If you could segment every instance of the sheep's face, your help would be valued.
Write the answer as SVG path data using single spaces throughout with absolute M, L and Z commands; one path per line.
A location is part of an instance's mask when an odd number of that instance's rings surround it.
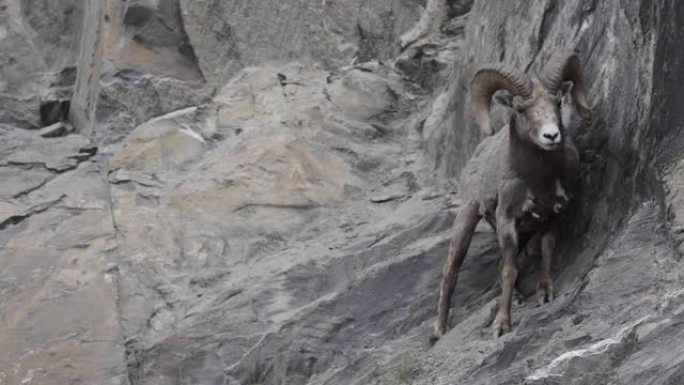
M 540 148 L 546 151 L 553 151 L 560 147 L 563 140 L 564 131 L 562 125 L 560 117 L 561 100 L 564 92 L 560 91 L 556 94 L 551 94 L 543 87 L 536 82 L 533 82 L 533 96 L 528 100 L 524 100 L 519 97 L 513 97 L 511 101 L 511 105 L 515 110 L 517 123 L 516 128 L 518 137 L 524 140 L 530 141 Z

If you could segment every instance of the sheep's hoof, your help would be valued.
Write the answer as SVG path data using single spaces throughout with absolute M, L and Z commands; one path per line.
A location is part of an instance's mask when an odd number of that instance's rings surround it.
M 513 295 L 514 300 L 517 305 L 524 305 L 526 301 L 526 299 L 525 297 L 520 290 L 516 290 Z
M 434 336 L 438 339 L 446 333 L 447 329 L 447 328 L 446 324 L 441 323 L 437 321 L 434 326 L 434 331 L 433 336 Z
M 498 313 L 493 324 L 493 333 L 495 338 L 500 337 L 507 333 L 511 332 L 512 329 L 511 326 L 510 316 L 504 316 Z
M 429 342 L 430 346 L 434 346 L 437 343 L 441 336 L 436 334 L 437 333 L 432 333 L 428 339 L 428 344 Z
M 549 281 L 543 281 L 539 283 L 537 291 L 539 299 L 539 304 L 542 305 L 549 302 L 553 301 L 555 297 L 553 284 Z

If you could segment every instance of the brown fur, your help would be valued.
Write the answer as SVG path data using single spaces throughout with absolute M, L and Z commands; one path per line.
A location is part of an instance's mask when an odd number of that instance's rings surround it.
M 532 98 L 524 100 L 514 97 L 511 104 L 514 110 L 509 125 L 493 136 L 487 138 L 481 143 L 464 169 L 461 180 L 463 206 L 454 223 L 454 232 L 448 256 L 444 266 L 435 332 L 438 337 L 445 333 L 452 294 L 457 282 L 458 272 L 466 254 L 475 228 L 480 219 L 484 217 L 496 230 L 501 254 L 501 282 L 502 292 L 498 311 L 493 325 L 494 333 L 498 336 L 511 331 L 510 309 L 513 290 L 517 275 L 516 256 L 531 236 L 538 235 L 541 241 L 542 260 L 538 292 L 543 301 L 553 300 L 553 284 L 551 276 L 551 262 L 555 245 L 554 226 L 567 204 L 570 189 L 574 184 L 578 170 L 578 155 L 574 143 L 565 135 L 560 117 L 560 94 L 552 94 L 534 80 Z M 542 149 L 535 138 L 544 124 L 556 124 L 560 130 L 561 142 L 554 150 Z

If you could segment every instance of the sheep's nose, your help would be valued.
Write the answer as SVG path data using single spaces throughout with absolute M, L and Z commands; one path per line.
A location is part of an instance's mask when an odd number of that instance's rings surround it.
M 554 141 L 557 136 L 558 138 L 559 133 L 557 132 L 553 133 L 544 133 L 543 135 L 544 137 L 550 139 L 548 140 Z
M 555 145 L 560 143 L 562 134 L 558 126 L 554 124 L 546 124 L 541 126 L 539 130 L 536 134 L 537 135 L 536 140 L 544 146 L 551 145 Z

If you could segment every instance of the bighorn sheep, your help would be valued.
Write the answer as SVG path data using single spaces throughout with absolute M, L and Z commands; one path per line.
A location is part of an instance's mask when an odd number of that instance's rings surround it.
M 493 135 L 489 114 L 492 95 L 499 90 L 507 90 L 511 95 L 496 98 L 503 104 L 513 109 L 509 123 L 495 135 L 482 141 L 462 172 L 460 187 L 461 209 L 455 221 L 449 253 L 443 271 L 435 332 L 437 337 L 445 334 L 452 293 L 457 281 L 458 271 L 464 259 L 476 226 L 482 216 L 496 230 L 501 256 L 501 295 L 498 311 L 493 324 L 494 334 L 498 336 L 511 331 L 510 309 L 512 293 L 517 275 L 516 256 L 533 235 L 539 235 L 541 242 L 541 269 L 538 291 L 543 302 L 552 300 L 554 295 L 550 267 L 555 244 L 554 226 L 570 199 L 568 189 L 574 185 L 579 166 L 578 152 L 571 138 L 565 135 L 560 115 L 561 99 L 572 84 L 571 98 L 580 115 L 587 121 L 591 119 L 586 89 L 581 76 L 578 56 L 572 51 L 555 53 L 540 73 L 535 76 L 500 64 L 483 67 L 475 73 L 470 86 L 471 105 L 474 118 L 486 135 Z

